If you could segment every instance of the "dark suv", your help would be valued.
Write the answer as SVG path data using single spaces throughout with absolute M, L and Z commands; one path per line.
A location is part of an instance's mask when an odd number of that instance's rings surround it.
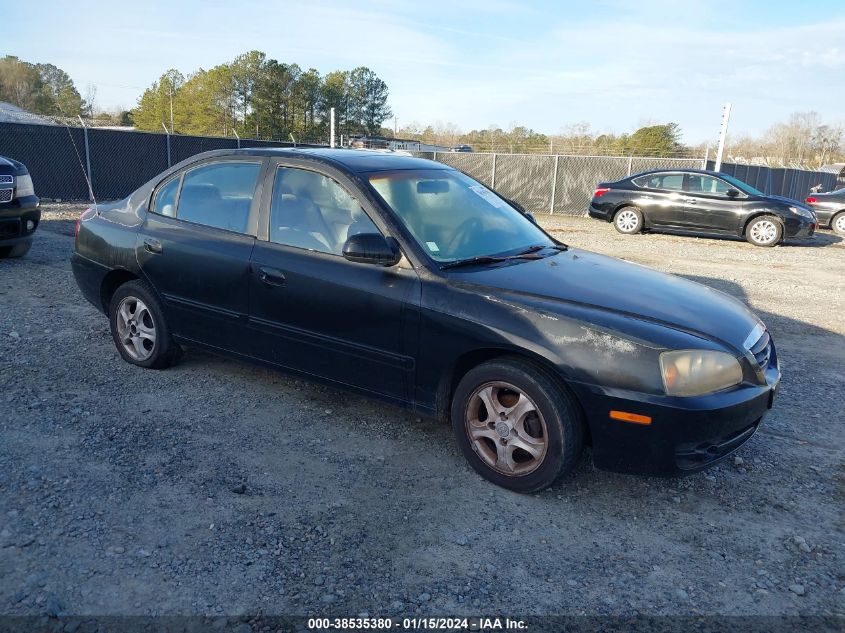
M 0 156 L 0 258 L 11 257 L 20 257 L 26 254 L 30 249 L 35 231 L 40 221 L 40 202 L 34 191 L 33 183 L 26 167 L 20 162 Z

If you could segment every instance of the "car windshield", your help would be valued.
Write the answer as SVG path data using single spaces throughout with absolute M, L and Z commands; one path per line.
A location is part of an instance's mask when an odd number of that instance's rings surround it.
M 721 178 L 733 185 L 738 189 L 750 195 L 761 196 L 765 196 L 765 194 L 755 188 L 740 180 L 726 174 L 720 174 Z
M 478 182 L 455 170 L 432 169 L 428 170 L 401 170 L 369 173 L 367 177 L 373 188 L 402 221 L 422 248 L 437 262 L 446 263 L 475 258 L 519 253 L 531 247 L 551 247 L 555 244 L 545 233 L 506 201 Z

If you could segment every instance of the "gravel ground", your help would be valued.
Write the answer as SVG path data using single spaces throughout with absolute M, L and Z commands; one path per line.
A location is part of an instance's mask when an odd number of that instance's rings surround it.
M 704 473 L 680 479 L 643 478 L 596 471 L 586 455 L 575 473 L 541 494 L 522 496 L 488 485 L 466 466 L 446 426 L 388 406 L 192 350 L 170 371 L 144 371 L 121 361 L 112 345 L 106 319 L 82 299 L 69 269 L 74 221 L 82 206 L 48 205 L 32 251 L 25 259 L 0 261 L 0 605 L 3 614 L 399 615 L 428 614 L 841 614 L 845 612 L 844 491 L 842 386 L 845 374 L 845 242 L 825 232 L 813 244 L 761 249 L 740 242 L 653 235 L 625 237 L 605 224 L 583 218 L 547 218 L 540 220 L 565 242 L 689 277 L 742 298 L 767 322 L 777 342 L 786 371 L 777 403 L 762 429 L 733 459 Z

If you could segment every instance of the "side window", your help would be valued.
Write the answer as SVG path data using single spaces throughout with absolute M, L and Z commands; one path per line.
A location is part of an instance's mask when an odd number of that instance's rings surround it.
M 728 190 L 732 188 L 725 182 L 717 178 L 705 175 L 689 175 L 688 180 L 687 190 L 692 193 L 700 193 L 710 195 L 726 196 Z
M 683 190 L 683 174 L 654 174 L 652 175 L 639 178 L 634 181 L 640 187 L 655 189 Z
M 255 192 L 256 184 L 261 167 L 260 163 L 236 162 L 212 163 L 185 172 L 176 215 L 178 219 L 236 232 L 246 233 L 248 224 L 250 206 Z
M 312 171 L 294 168 L 279 167 L 276 174 L 271 205 L 269 238 L 271 242 L 338 255 L 342 254 L 343 245 L 350 236 L 360 233 L 378 233 L 379 231 L 361 207 L 357 200 L 340 185 L 329 177 Z
M 156 194 L 153 207 L 153 212 L 170 217 L 175 217 L 176 209 L 176 198 L 180 182 L 180 178 L 176 177 L 164 185 Z

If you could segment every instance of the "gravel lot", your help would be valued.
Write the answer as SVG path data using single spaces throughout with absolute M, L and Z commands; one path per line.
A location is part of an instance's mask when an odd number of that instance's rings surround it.
M 843 390 L 845 372 L 845 242 L 825 231 L 812 244 L 760 249 L 741 242 L 654 235 L 625 237 L 602 222 L 575 217 L 540 220 L 565 242 L 689 277 L 742 298 L 765 320 L 778 343 L 785 373 L 778 401 L 759 434 L 728 463 L 683 480 L 646 478 L 598 472 L 585 456 L 575 474 L 541 494 L 523 497 L 483 482 L 463 461 L 446 426 L 385 405 L 192 350 L 171 371 L 143 371 L 120 361 L 109 336 L 107 320 L 81 298 L 69 268 L 74 220 L 84 206 L 50 205 L 28 257 L 0 264 L 0 614 L 202 614 L 401 615 L 424 614 L 845 614 L 845 486 Z

